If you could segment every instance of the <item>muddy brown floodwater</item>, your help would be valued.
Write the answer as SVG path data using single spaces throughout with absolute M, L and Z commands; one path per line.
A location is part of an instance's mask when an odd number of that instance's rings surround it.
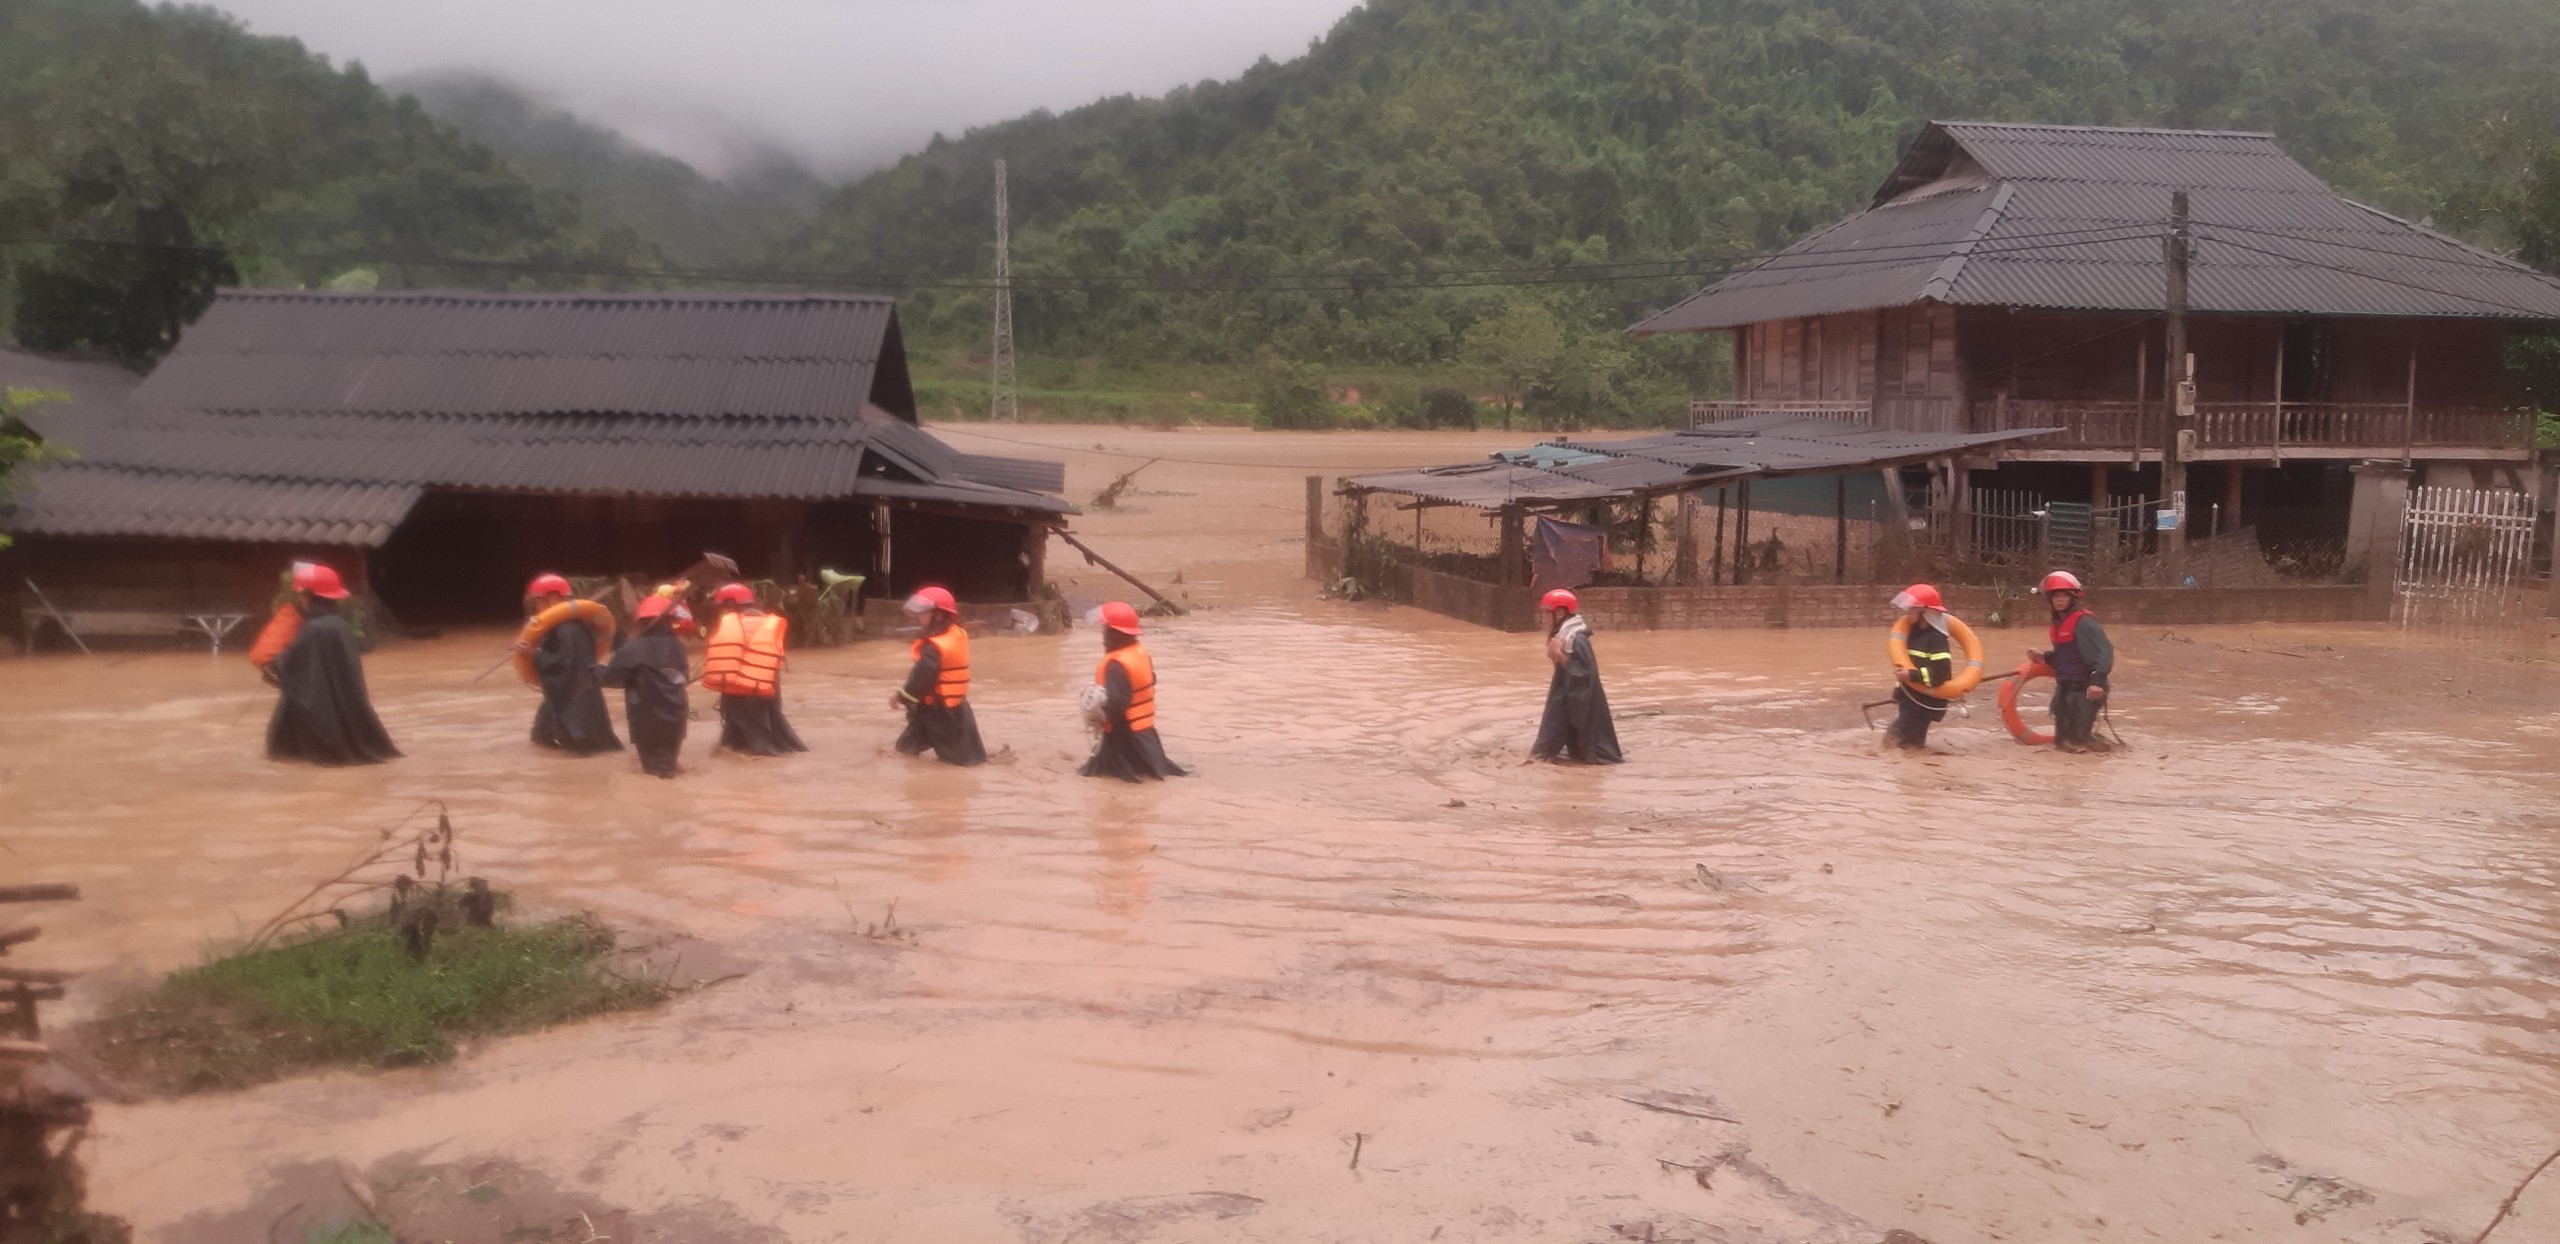
M 1092 630 L 980 644 L 980 720 L 1010 761 L 965 773 L 883 754 L 896 724 L 879 703 L 904 657 L 885 642 L 796 656 L 788 705 L 813 751 L 784 761 L 706 760 L 699 725 L 681 782 L 533 753 L 523 688 L 469 680 L 504 640 L 492 632 L 396 646 L 370 659 L 377 700 L 407 759 L 358 772 L 272 766 L 257 755 L 267 699 L 242 663 L 181 654 L 11 662 L 0 740 L 7 873 L 79 881 L 89 900 L 47 916 L 47 962 L 87 969 L 74 1010 L 242 932 L 425 799 L 449 801 L 469 866 L 536 902 L 704 940 L 746 973 L 656 1012 L 483 1044 L 445 1068 L 313 1077 L 238 1093 L 104 1108 L 91 1144 L 97 1198 L 154 1240 L 201 1240 L 292 1166 L 500 1160 L 635 1211 L 714 1211 L 744 1239 L 881 1241 L 1874 1240 L 1897 1228 L 1932 1241 L 2469 1240 L 2527 1165 L 2560 1141 L 2560 696 L 2544 651 L 2443 653 L 2377 628 L 2120 628 L 2123 755 L 2093 762 L 2009 744 L 1986 703 L 1925 758 L 1879 755 L 1854 706 L 1880 692 L 1880 632 L 1601 633 L 1599 650 L 1632 764 L 1610 771 L 1520 767 L 1546 677 L 1538 644 L 1414 612 L 1328 602 L 1296 577 L 1303 474 L 1468 457 L 1501 439 L 1027 428 L 1001 435 L 1068 450 L 1080 498 L 1128 465 L 1090 448 L 1198 459 L 1150 466 L 1120 511 L 1078 520 L 1097 547 L 1204 607 L 1155 628 L 1168 748 L 1200 776 L 1144 790 L 1080 780 L 1072 692 L 1097 657 Z M 2530 1191 L 2501 1244 L 2560 1238 L 2559 1179 Z M 1059 551 L 1072 592 L 1118 594 Z M 865 937 L 891 907 L 911 939 Z M 2002 662 L 2030 637 L 1992 632 Z

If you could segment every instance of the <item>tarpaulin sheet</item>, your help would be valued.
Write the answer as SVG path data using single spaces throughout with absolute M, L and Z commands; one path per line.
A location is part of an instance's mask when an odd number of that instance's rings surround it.
M 1601 527 L 1537 516 L 1531 535 L 1531 590 L 1541 593 L 1556 588 L 1575 588 L 1589 583 L 1606 561 L 1606 531 Z

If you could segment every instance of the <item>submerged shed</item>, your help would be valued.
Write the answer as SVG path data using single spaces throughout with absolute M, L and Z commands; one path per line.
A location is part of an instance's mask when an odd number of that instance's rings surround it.
M 868 576 L 871 595 L 898 594 L 931 580 L 979 603 L 1029 600 L 1038 589 L 1045 536 L 1070 513 L 1060 463 L 962 454 L 921 429 L 893 301 L 857 295 L 350 293 L 227 291 L 129 397 L 38 415 L 38 430 L 72 456 L 34 470 L 7 517 L 26 574 L 84 608 L 178 608 L 263 602 L 288 557 L 321 556 L 362 577 L 396 616 L 419 621 L 512 617 L 524 578 L 535 571 L 673 573 L 708 549 L 734 557 L 749 576 L 790 581 L 826 568 Z

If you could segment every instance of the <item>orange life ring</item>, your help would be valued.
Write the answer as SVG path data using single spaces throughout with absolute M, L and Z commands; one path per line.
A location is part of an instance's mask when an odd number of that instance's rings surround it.
M 1945 683 L 1935 687 L 1923 686 L 1907 679 L 1903 684 L 1939 700 L 1951 702 L 1962 698 L 1981 683 L 1984 675 L 1984 650 L 1978 638 L 1968 625 L 1952 614 L 1945 614 L 1947 634 L 1963 650 L 1965 662 Z M 1888 656 L 1897 671 L 1916 671 L 1917 667 L 1909 653 L 1907 643 L 1914 620 L 1907 614 L 1895 621 L 1888 636 Z
M 2056 740 L 2053 733 L 2031 730 L 2022 718 L 2019 703 L 2024 685 L 2032 679 L 2053 679 L 2053 672 L 2045 663 L 2030 658 L 2019 666 L 2015 677 L 2005 681 L 1998 696 L 2003 724 L 2012 737 L 2021 744 L 2032 746 L 2050 745 Z
M 603 604 L 585 599 L 574 599 L 545 609 L 528 622 L 519 634 L 518 642 L 527 648 L 515 654 L 514 665 L 521 679 L 529 686 L 540 687 L 540 679 L 532 651 L 561 622 L 573 619 L 587 624 L 595 631 L 596 661 L 603 663 L 612 658 L 612 641 L 616 624 L 612 614 Z

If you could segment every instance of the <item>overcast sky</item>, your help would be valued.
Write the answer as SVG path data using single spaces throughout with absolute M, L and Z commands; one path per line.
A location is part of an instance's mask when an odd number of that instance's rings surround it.
M 765 139 L 832 172 L 856 171 L 920 146 L 936 131 L 952 134 L 1041 107 L 1063 110 L 1113 93 L 1153 94 L 1205 78 L 1233 76 L 1262 56 L 1289 59 L 1356 5 L 1350 0 L 214 0 L 262 33 L 291 35 L 338 61 L 359 60 L 379 79 L 444 69 L 475 69 L 537 89 L 581 115 L 611 124 L 649 145 L 714 167 L 742 139 Z

